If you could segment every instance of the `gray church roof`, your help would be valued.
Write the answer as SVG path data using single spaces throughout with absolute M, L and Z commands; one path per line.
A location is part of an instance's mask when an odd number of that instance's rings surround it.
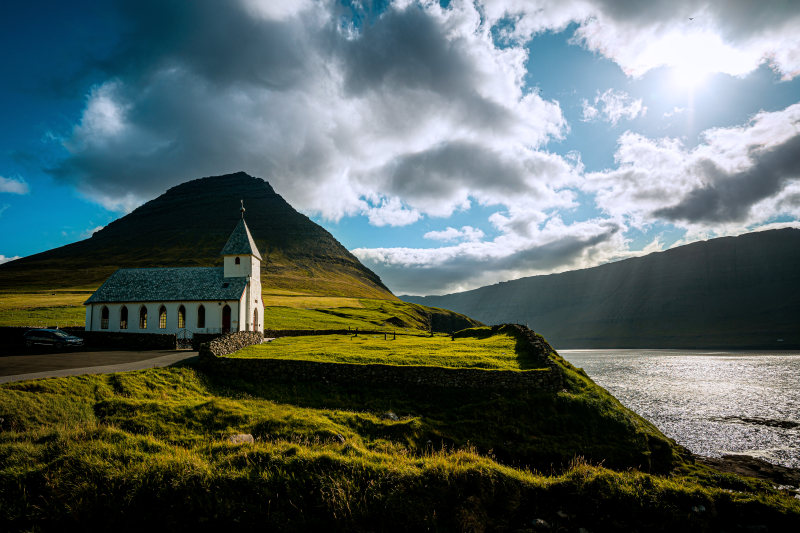
M 247 284 L 247 277 L 232 277 L 224 278 L 224 269 L 220 267 L 190 267 L 186 268 L 151 268 L 119 269 L 106 280 L 101 287 L 84 303 L 138 302 L 185 301 L 198 300 L 202 301 L 217 300 L 239 300 Z
M 262 259 L 246 224 L 242 217 L 239 221 L 222 250 L 220 255 L 246 255 L 251 254 L 260 260 Z

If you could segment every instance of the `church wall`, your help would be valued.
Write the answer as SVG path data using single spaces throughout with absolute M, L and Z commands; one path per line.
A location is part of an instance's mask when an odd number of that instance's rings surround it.
M 231 331 L 237 331 L 240 318 L 240 301 L 201 301 L 169 302 L 144 302 L 93 304 L 87 305 L 86 324 L 86 331 L 128 332 L 133 333 L 159 333 L 176 334 L 182 330 L 178 328 L 178 310 L 180 305 L 184 305 L 186 312 L 186 329 L 194 333 L 220 333 L 222 326 L 222 311 L 225 304 L 231 306 Z M 147 329 L 139 329 L 139 310 L 143 305 L 147 307 Z M 120 318 L 123 305 L 128 308 L 128 328 L 124 330 L 120 329 Z M 162 305 L 166 308 L 167 316 L 166 329 L 159 328 L 159 310 Z M 198 310 L 201 304 L 205 309 L 205 328 L 197 328 Z M 102 329 L 102 306 L 108 307 L 109 311 L 108 329 Z
M 251 255 L 229 255 L 223 257 L 224 277 L 244 277 L 251 276 L 253 272 L 258 272 L 260 267 L 258 259 Z M 234 264 L 237 256 L 241 260 L 239 265 Z

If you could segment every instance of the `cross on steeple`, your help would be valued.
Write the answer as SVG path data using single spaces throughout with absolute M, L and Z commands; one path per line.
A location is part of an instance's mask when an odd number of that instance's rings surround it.
M 241 218 L 244 219 L 245 208 L 244 207 L 243 203 L 243 199 L 240 200 L 241 204 L 241 208 L 240 210 L 241 214 Z

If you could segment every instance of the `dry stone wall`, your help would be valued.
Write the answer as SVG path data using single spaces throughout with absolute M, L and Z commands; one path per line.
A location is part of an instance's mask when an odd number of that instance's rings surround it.
M 377 364 L 364 365 L 295 360 L 267 359 L 253 359 L 219 357 L 204 359 L 210 371 L 217 375 L 254 380 L 275 380 L 295 382 L 316 382 L 347 385 L 432 386 L 449 388 L 484 389 L 533 389 L 559 391 L 563 386 L 560 373 L 551 368 L 523 371 L 472 369 L 461 369 L 421 366 L 400 366 Z
M 244 331 L 240 331 L 224 335 L 200 346 L 199 354 L 201 358 L 212 359 L 233 353 L 247 346 L 261 343 L 264 335 L 260 332 Z

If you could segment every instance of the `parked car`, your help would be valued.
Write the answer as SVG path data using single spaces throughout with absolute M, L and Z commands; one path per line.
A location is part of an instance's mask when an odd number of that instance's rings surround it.
M 35 346 L 48 346 L 61 349 L 66 348 L 75 348 L 82 347 L 84 343 L 82 338 L 72 335 L 60 329 L 33 329 L 26 332 L 23 337 L 26 347 L 31 348 Z

